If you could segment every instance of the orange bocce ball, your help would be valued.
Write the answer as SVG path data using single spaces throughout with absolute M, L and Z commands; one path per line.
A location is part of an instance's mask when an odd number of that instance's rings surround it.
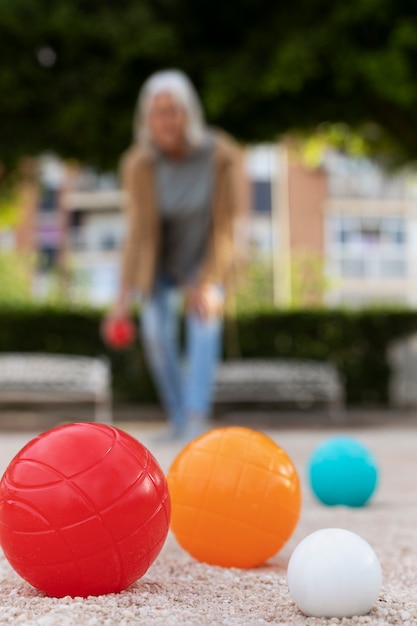
M 241 427 L 227 427 L 213 430 L 195 439 L 180 452 L 170 467 L 167 477 L 172 509 L 171 518 L 171 529 L 179 544 L 196 559 L 205 563 L 227 567 L 248 568 L 258 566 L 279 551 L 290 537 L 298 521 L 301 508 L 300 480 L 294 465 L 286 452 L 269 437 L 257 431 Z

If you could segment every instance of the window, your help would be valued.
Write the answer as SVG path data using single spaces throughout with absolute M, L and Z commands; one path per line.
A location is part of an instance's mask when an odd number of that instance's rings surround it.
M 260 180 L 252 182 L 252 202 L 253 210 L 258 213 L 271 213 L 271 196 L 272 192 L 271 187 L 271 182 L 266 180 Z
M 405 276 L 407 271 L 406 256 L 406 227 L 404 218 L 400 216 L 365 216 L 337 215 L 331 217 L 327 225 L 327 245 L 329 260 L 329 266 L 332 267 L 335 275 L 345 277 L 366 277 L 389 278 Z
M 59 200 L 59 191 L 54 188 L 44 186 L 41 190 L 40 196 L 39 207 L 40 211 L 45 212 L 52 212 L 56 210 L 58 206 Z
M 54 268 L 57 262 L 58 255 L 58 251 L 55 247 L 44 246 L 40 248 L 40 253 L 38 259 L 38 266 L 41 271 L 48 271 Z
M 116 235 L 112 233 L 105 233 L 107 234 L 103 234 L 99 242 L 99 249 L 104 251 L 108 251 L 115 250 L 119 247 L 119 244 L 118 239 Z

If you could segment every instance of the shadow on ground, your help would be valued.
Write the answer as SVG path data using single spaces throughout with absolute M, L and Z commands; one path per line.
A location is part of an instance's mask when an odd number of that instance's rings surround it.
M 336 419 L 325 410 L 316 409 L 292 410 L 273 407 L 247 406 L 216 410 L 212 422 L 213 427 L 236 425 L 262 429 L 323 429 L 343 430 L 348 427 L 361 428 L 377 427 L 417 426 L 417 409 L 403 410 L 377 409 L 348 409 Z M 0 431 L 43 431 L 63 423 L 77 421 L 91 421 L 94 417 L 91 408 L 83 407 L 62 407 L 55 408 L 38 406 L 32 410 L 24 410 L 0 408 Z M 163 412 L 157 406 L 129 405 L 114 405 L 113 410 L 113 422 L 116 426 L 125 423 L 134 423 L 160 426 L 165 420 Z

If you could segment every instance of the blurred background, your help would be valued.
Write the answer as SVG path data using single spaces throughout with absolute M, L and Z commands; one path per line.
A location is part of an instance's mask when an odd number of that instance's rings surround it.
M 243 144 L 251 199 L 247 238 L 249 249 L 248 272 L 237 293 L 232 341 L 226 342 L 226 352 L 239 357 L 306 358 L 334 362 L 343 374 L 348 405 L 386 406 L 395 401 L 407 407 L 417 402 L 391 393 L 394 366 L 403 370 L 414 385 L 413 335 L 417 322 L 417 9 L 404 0 L 353 0 L 344 4 L 326 0 L 294 0 L 291 4 L 260 0 L 199 0 L 122 0 L 104 3 L 97 0 L 0 0 L 0 352 L 34 351 L 108 355 L 113 365 L 116 398 L 121 401 L 147 402 L 154 397 L 138 344 L 121 355 L 108 352 L 97 331 L 104 311 L 113 299 L 118 279 L 118 257 L 125 233 L 117 161 L 132 139 L 132 117 L 141 83 L 155 70 L 176 66 L 191 77 L 202 99 L 209 123 L 229 131 Z M 407 339 L 402 358 L 392 358 L 399 339 Z

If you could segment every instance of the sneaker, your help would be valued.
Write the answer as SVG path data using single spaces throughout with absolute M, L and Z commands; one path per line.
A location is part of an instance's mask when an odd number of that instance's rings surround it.
M 182 437 L 187 443 L 197 438 L 206 432 L 210 429 L 207 421 L 203 420 L 190 420 L 187 424 L 184 430 Z
M 167 444 L 176 442 L 180 441 L 184 439 L 184 433 L 183 431 L 173 427 L 169 427 L 156 434 L 151 440 L 156 444 Z

